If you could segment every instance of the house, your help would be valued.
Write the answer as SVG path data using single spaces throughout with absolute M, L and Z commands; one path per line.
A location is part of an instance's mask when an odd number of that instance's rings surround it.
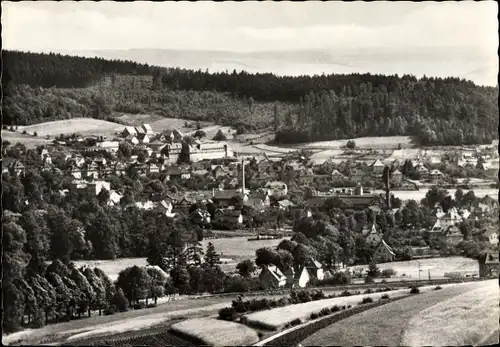
M 227 184 L 229 187 L 234 189 L 235 188 L 239 186 L 239 182 L 237 178 L 235 177 L 231 179 Z
M 381 240 L 378 245 L 375 249 L 373 253 L 372 259 L 377 263 L 390 262 L 394 260 L 395 256 L 395 254 L 391 247 L 382 239 Z
M 209 212 L 203 209 L 198 208 L 190 214 L 190 218 L 193 223 L 197 225 L 202 226 L 209 225 L 211 222 L 211 217 Z
M 297 206 L 292 202 L 289 200 L 285 199 L 285 200 L 278 201 L 277 206 L 282 210 L 292 209 L 293 208 Z
M 428 176 L 429 172 L 427 168 L 422 164 L 418 164 L 417 168 L 416 166 L 416 171 L 419 175 L 420 179 L 426 179 Z
M 229 209 L 219 209 L 215 212 L 214 217 L 214 223 L 219 225 L 221 224 L 228 225 L 226 224 L 235 225 L 233 224 L 239 225 L 243 223 L 243 216 L 239 210 Z
M 220 165 L 217 165 L 213 170 L 213 175 L 216 179 L 217 178 L 223 177 L 228 175 L 228 170 L 224 167 Z
M 358 182 L 362 181 L 365 175 L 364 170 L 361 168 L 354 167 L 349 169 L 349 175 L 351 180 L 357 182 Z
M 109 199 L 107 203 L 108 206 L 115 206 L 119 205 L 121 200 L 123 196 L 114 190 L 111 190 L 110 193 Z
M 379 176 L 382 175 L 384 170 L 385 166 L 378 158 L 371 166 L 372 170 L 372 172 L 375 176 Z
M 444 176 L 439 170 L 435 169 L 434 169 L 429 172 L 428 177 L 434 182 L 436 182 L 443 178 Z
M 303 288 L 307 286 L 312 278 L 307 268 L 308 267 L 302 266 L 299 271 L 298 270 L 293 279 L 293 286 Z
M 137 134 L 137 132 L 135 128 L 130 126 L 126 126 L 122 132 L 122 137 L 127 138 L 132 136 L 136 136 Z
M 156 140 L 149 142 L 148 147 L 152 149 L 153 151 L 157 152 L 161 152 L 161 151 L 166 144 L 160 141 Z
M 142 202 L 137 202 L 134 204 L 137 208 L 145 210 L 152 210 L 171 218 L 175 216 L 175 213 L 172 213 L 173 207 L 171 200 L 167 199 L 160 199 L 156 201 L 154 201 L 150 200 Z
M 162 151 L 166 156 L 168 161 L 173 163 L 178 161 L 179 156 L 182 151 L 182 143 L 170 143 L 165 146 L 162 150 Z
M 231 202 L 231 200 L 235 197 L 239 196 L 242 198 L 243 202 L 247 200 L 248 200 L 248 195 L 245 193 L 241 193 L 237 190 L 213 190 L 212 197 L 211 199 L 214 204 L 219 207 L 226 207 L 230 206 Z
M 117 153 L 119 148 L 119 142 L 117 141 L 101 141 L 103 142 L 98 142 L 96 143 L 96 147 L 110 153 Z
M 381 241 L 383 241 L 381 236 L 377 230 L 375 224 L 376 223 L 373 223 L 371 229 L 366 226 L 362 229 L 362 234 L 365 238 L 367 244 L 374 247 L 379 245 Z
M 139 140 L 136 135 L 130 135 L 125 138 L 126 141 L 131 143 L 131 144 L 135 145 L 139 144 L 140 141 Z
M 184 167 L 176 166 L 172 166 L 166 169 L 165 173 L 166 179 L 167 181 L 174 178 L 179 179 L 189 179 L 191 176 L 190 172 Z
M 323 269 L 321 264 L 313 258 L 311 257 L 310 257 L 306 260 L 305 267 L 307 269 L 310 276 L 315 278 L 319 280 L 323 280 L 324 278 L 324 274 Z
M 99 177 L 99 170 L 98 165 L 94 162 L 90 162 L 92 163 L 88 163 L 84 170 L 85 174 L 85 177 L 90 177 L 94 179 L 100 178 Z
M 345 176 L 340 172 L 336 169 L 335 168 L 332 172 L 331 176 L 333 180 L 344 180 L 345 178 Z
M 403 176 L 401 172 L 400 171 L 396 169 L 392 174 L 391 179 L 394 184 L 400 185 L 402 182 L 402 176 Z
M 175 129 L 176 130 L 173 130 L 172 134 L 175 142 L 182 142 L 184 137 L 184 136 L 179 130 Z
M 194 162 L 207 159 L 220 159 L 234 156 L 234 152 L 230 146 L 226 142 L 210 141 L 207 140 L 202 142 L 196 141 L 194 145 L 189 145 L 189 149 L 190 161 Z
M 153 173 L 159 173 L 160 170 L 159 169 L 158 165 L 155 164 L 151 162 L 147 164 L 147 172 L 148 174 Z
M 499 270 L 500 266 L 499 259 L 499 253 L 497 249 L 493 249 L 489 248 L 485 256 L 481 257 L 479 260 L 479 276 L 483 278 L 487 277 L 498 278 L 499 276 Z
M 183 198 L 178 199 L 175 203 L 175 208 L 179 210 L 186 211 L 188 211 L 193 204 L 197 202 L 196 201 L 185 196 L 181 197 Z
M 284 182 L 280 181 L 271 181 L 266 183 L 264 187 L 270 191 L 270 195 L 275 197 L 278 198 L 284 196 L 288 193 L 288 188 L 286 184 Z
M 138 134 L 137 139 L 138 137 L 138 139 L 141 144 L 148 144 L 150 143 L 150 139 L 148 135 L 149 134 L 143 133 L 145 134 Z
M 73 166 L 70 171 L 71 175 L 76 179 L 80 179 L 82 178 L 82 174 L 81 169 L 75 166 Z
M 488 238 L 488 241 L 491 246 L 497 246 L 498 244 L 498 226 L 492 226 L 488 227 L 484 235 L 485 236 Z
M 249 197 L 246 201 L 243 202 L 244 206 L 248 206 L 251 207 L 260 212 L 260 211 L 264 211 L 265 207 L 266 207 L 264 201 L 261 199 L 257 197 L 251 198 L 253 197 Z
M 140 126 L 141 131 L 148 135 L 154 135 L 154 132 L 152 128 L 149 124 L 145 123 Z
M 23 176 L 25 172 L 25 166 L 19 160 L 15 160 L 11 158 L 4 158 L 2 161 L 2 171 L 3 173 L 8 172 L 12 173 L 18 176 Z
M 117 162 L 114 166 L 112 171 L 113 171 L 115 175 L 119 176 L 119 177 L 125 174 L 126 174 L 126 167 L 123 163 L 119 162 Z
M 262 287 L 266 290 L 268 289 L 284 287 L 287 282 L 287 277 L 275 266 L 264 266 L 259 276 L 259 280 Z

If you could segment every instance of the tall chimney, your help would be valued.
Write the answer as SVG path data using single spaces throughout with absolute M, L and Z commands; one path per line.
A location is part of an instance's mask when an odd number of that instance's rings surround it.
M 245 194 L 245 164 L 243 159 L 242 162 L 242 194 Z

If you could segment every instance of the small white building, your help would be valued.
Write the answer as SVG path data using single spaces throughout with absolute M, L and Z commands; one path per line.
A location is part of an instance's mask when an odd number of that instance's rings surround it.
M 259 278 L 261 285 L 264 289 L 268 289 L 284 287 L 287 283 L 287 279 L 285 275 L 281 272 L 277 266 L 264 266 L 259 276 Z

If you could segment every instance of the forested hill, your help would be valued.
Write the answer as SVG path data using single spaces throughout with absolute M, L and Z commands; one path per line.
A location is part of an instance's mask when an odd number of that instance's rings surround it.
M 498 122 L 498 87 L 477 86 L 472 82 L 455 78 L 416 78 L 407 74 L 401 77 L 364 74 L 284 77 L 271 74 L 217 73 L 149 66 L 132 62 L 56 55 L 3 51 L 4 69 L 3 83 L 8 83 L 3 111 L 5 123 L 23 124 L 83 115 L 102 118 L 115 112 L 154 112 L 167 116 L 214 120 L 229 125 L 243 124 L 251 129 L 259 130 L 273 126 L 274 103 L 278 102 L 278 140 L 283 142 L 329 140 L 371 135 L 416 135 L 426 144 L 485 143 L 497 136 Z M 114 84 L 117 75 L 136 75 L 147 79 L 148 83 L 133 82 L 124 89 Z M 112 78 L 111 88 L 104 94 L 94 95 L 91 88 L 106 77 Z M 26 102 L 27 96 L 39 100 Z M 30 87 L 15 87 L 23 83 Z M 195 98 L 192 103 L 185 98 Z M 51 87 L 52 91 L 42 90 Z M 79 108 L 75 115 L 76 104 Z M 60 89 L 75 89 L 70 91 Z

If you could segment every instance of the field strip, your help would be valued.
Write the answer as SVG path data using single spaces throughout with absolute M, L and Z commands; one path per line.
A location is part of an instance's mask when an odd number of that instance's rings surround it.
M 256 331 L 244 325 L 234 322 L 219 320 L 212 318 L 196 318 L 177 323 L 172 326 L 172 331 L 188 338 L 202 341 L 204 344 L 212 346 L 227 346 L 231 345 L 238 346 L 248 345 L 256 343 L 259 339 Z
M 498 328 L 499 308 L 499 293 L 498 284 L 489 282 L 487 286 L 480 288 L 447 300 L 426 309 L 422 311 L 411 319 L 402 340 L 402 345 L 466 345 L 475 344 L 483 339 L 487 338 Z
M 399 346 L 403 335 L 409 321 L 422 310 L 435 305 L 443 301 L 477 288 L 484 286 L 486 282 L 479 282 L 477 283 L 472 283 L 442 286 L 441 290 L 433 290 L 426 293 L 411 296 L 398 301 L 374 308 L 348 318 L 318 331 L 306 338 L 300 343 L 303 345 L 330 345 L 333 340 L 336 345 L 346 346 L 363 345 L 377 346 L 382 345 Z

